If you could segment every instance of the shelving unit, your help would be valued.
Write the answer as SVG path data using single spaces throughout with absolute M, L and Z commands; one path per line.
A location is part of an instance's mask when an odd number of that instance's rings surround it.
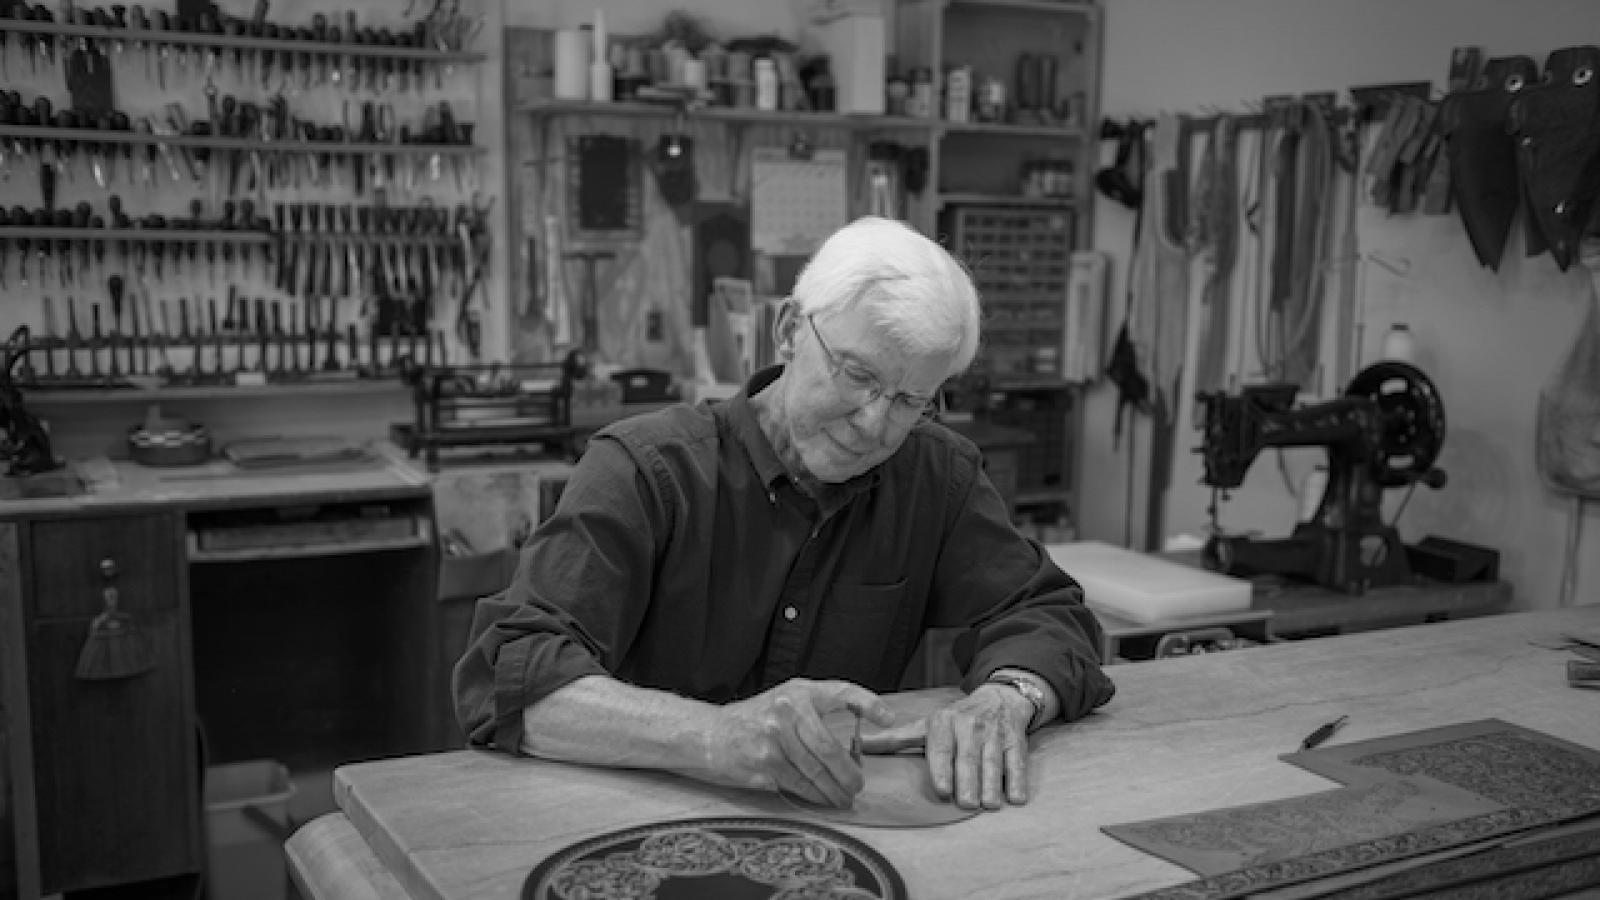
M 1020 453 L 1013 504 L 1020 514 L 1071 515 L 1076 491 L 1075 436 L 1082 418 L 1075 385 L 1059 378 L 1070 254 L 1091 247 L 1092 178 L 1098 149 L 1092 127 L 1097 123 L 1102 19 L 1099 4 L 1069 0 L 900 0 L 897 18 L 897 46 L 902 72 L 921 67 L 942 75 L 957 65 L 970 69 L 974 107 L 987 79 L 1005 86 L 1007 118 L 997 121 L 960 121 L 939 120 L 930 144 L 930 190 L 925 193 L 915 221 L 930 233 L 948 237 L 952 251 L 972 266 L 986 304 L 986 350 L 958 390 L 958 398 L 997 425 L 1033 432 L 1037 441 Z M 1020 61 L 1024 54 L 1051 59 L 1052 84 L 1036 89 L 1048 112 L 1018 121 Z M 1038 196 L 1025 182 L 1024 167 L 1040 159 L 1071 168 L 1067 191 Z
M 956 205 L 1056 206 L 1071 208 L 1076 219 L 1074 249 L 1088 249 L 1088 205 L 1074 202 L 1090 195 L 1096 148 L 1090 128 L 1098 119 L 1098 86 L 1101 13 L 1098 4 L 1071 0 L 902 0 L 898 6 L 896 47 L 902 72 L 924 68 L 940 76 L 956 65 L 971 68 L 973 97 L 977 97 L 986 78 L 997 78 L 1005 87 L 1009 108 L 1015 108 L 1018 62 L 1023 54 L 1054 57 L 1052 90 L 1059 115 L 1049 122 L 983 121 L 950 121 L 940 116 L 930 149 L 930 186 L 914 219 L 923 228 L 942 232 L 944 211 Z M 1072 165 L 1071 193 L 1054 196 L 1029 196 L 1023 189 L 1023 164 L 1036 159 L 1059 160 Z

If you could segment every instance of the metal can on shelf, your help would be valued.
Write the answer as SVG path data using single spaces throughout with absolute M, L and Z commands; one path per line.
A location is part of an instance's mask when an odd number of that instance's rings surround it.
M 959 65 L 949 67 L 945 74 L 944 97 L 944 117 L 947 121 L 958 122 L 970 121 L 972 101 L 972 71 L 970 66 Z
M 935 92 L 932 71 L 925 66 L 912 69 L 910 90 L 906 100 L 906 114 L 911 117 L 932 118 L 935 114 Z
M 978 86 L 976 102 L 976 117 L 978 121 L 992 123 L 1005 121 L 1007 105 L 1007 89 L 1005 81 L 997 76 L 985 76 Z

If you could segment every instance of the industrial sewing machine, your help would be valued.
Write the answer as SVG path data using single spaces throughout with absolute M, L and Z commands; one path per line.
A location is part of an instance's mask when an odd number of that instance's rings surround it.
M 1297 385 L 1280 383 L 1245 387 L 1236 396 L 1214 391 L 1197 394 L 1203 413 L 1204 482 L 1220 492 L 1239 486 L 1259 453 L 1269 447 L 1326 446 L 1328 458 L 1326 488 L 1313 518 L 1297 525 L 1288 538 L 1262 539 L 1214 533 L 1202 555 L 1208 568 L 1234 575 L 1278 574 L 1312 581 L 1336 590 L 1359 595 L 1368 588 L 1408 582 L 1412 577 L 1407 552 L 1395 528 L 1382 520 L 1383 490 L 1421 483 L 1437 490 L 1446 483 L 1445 473 L 1434 466 L 1445 435 L 1445 415 L 1436 387 L 1419 369 L 1401 362 L 1380 362 L 1361 371 L 1351 380 L 1342 397 L 1321 404 L 1294 407 Z M 1214 524 L 1217 512 L 1215 497 L 1211 509 Z

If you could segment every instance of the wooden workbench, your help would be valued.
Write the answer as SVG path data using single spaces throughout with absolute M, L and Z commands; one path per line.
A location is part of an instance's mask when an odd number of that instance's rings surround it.
M 1573 630 L 1600 630 L 1600 606 L 1453 621 L 1115 667 L 1118 694 L 1108 706 L 1078 723 L 1046 729 L 1035 736 L 1030 802 L 941 827 L 911 831 L 835 826 L 877 849 L 898 869 L 915 898 L 1109 898 L 1184 882 L 1189 872 L 1105 836 L 1101 826 L 1296 796 L 1335 787 L 1334 783 L 1278 759 L 1314 727 L 1344 713 L 1350 717 L 1335 744 L 1494 717 L 1600 749 L 1600 693 L 1566 686 L 1563 653 L 1531 644 Z M 345 766 L 334 774 L 340 812 L 306 824 L 286 846 L 301 891 L 317 900 L 380 897 L 450 900 L 515 897 L 529 871 L 546 856 L 578 841 L 622 828 L 663 820 L 722 815 L 796 816 L 792 808 L 764 793 L 717 788 L 663 774 L 586 768 L 468 750 Z M 954 695 L 948 688 L 896 696 L 907 712 L 920 712 Z

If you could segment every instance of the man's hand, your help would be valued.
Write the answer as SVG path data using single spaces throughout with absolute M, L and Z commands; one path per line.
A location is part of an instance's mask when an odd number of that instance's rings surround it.
M 1020 804 L 1027 803 L 1027 768 L 1029 751 L 1026 730 L 1035 712 L 1033 704 L 1009 687 L 985 684 L 954 702 L 933 712 L 924 721 L 868 736 L 864 741 L 869 752 L 889 752 L 898 747 L 923 745 L 934 788 L 941 797 L 954 800 L 960 807 L 998 809 L 1005 802 Z
M 851 682 L 793 679 L 756 696 L 721 707 L 706 740 L 707 780 L 746 787 L 781 789 L 811 802 L 847 808 L 864 784 L 860 765 L 850 757 L 849 748 L 822 722 L 823 714 L 853 708 L 874 724 L 885 727 L 894 723 L 893 713 L 877 694 Z

